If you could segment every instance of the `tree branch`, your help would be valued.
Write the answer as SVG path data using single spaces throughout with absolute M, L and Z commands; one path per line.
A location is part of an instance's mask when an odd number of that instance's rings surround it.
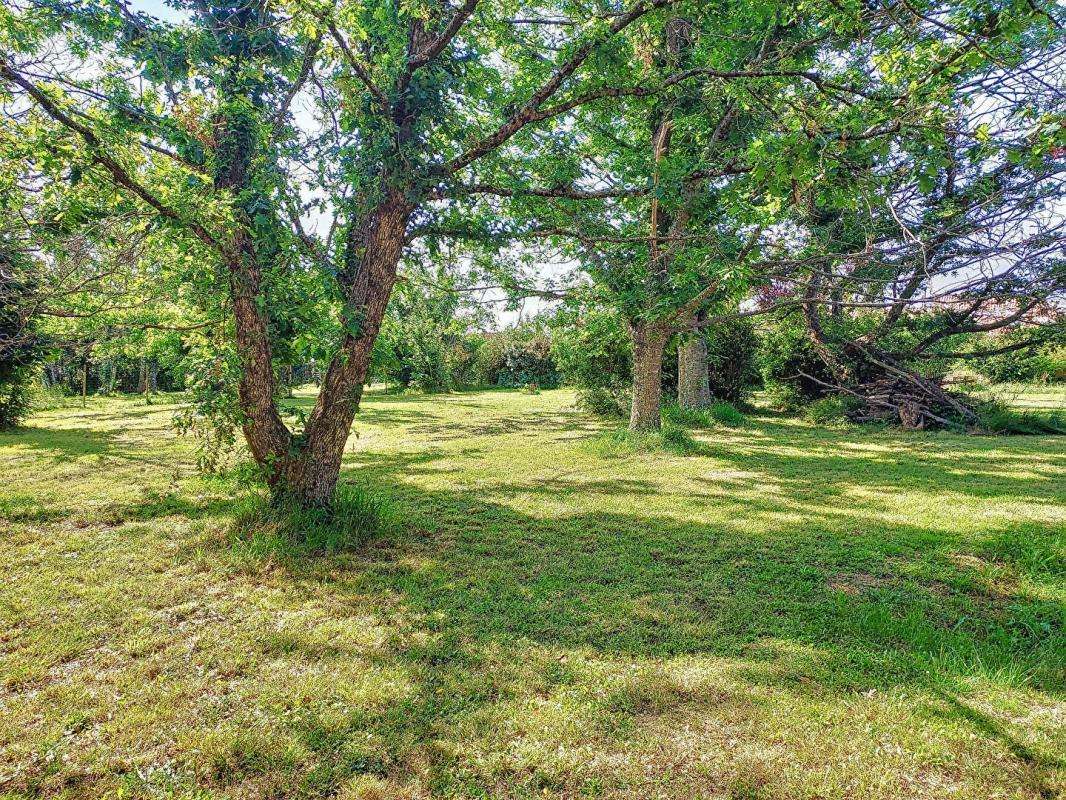
M 458 9 L 441 33 L 437 36 L 423 49 L 414 54 L 408 61 L 406 74 L 400 83 L 404 86 L 413 73 L 441 53 L 458 33 L 462 26 L 474 12 L 479 0 L 465 0 L 463 6 Z
M 0 78 L 21 87 L 42 109 L 49 116 L 81 137 L 93 154 L 94 160 L 107 170 L 115 183 L 130 191 L 154 209 L 160 216 L 185 226 L 206 244 L 218 250 L 222 249 L 217 239 L 202 225 L 194 221 L 187 220 L 176 210 L 161 201 L 142 185 L 120 164 L 105 152 L 97 135 L 88 127 L 78 122 L 65 112 L 40 88 L 14 70 L 4 59 L 0 57 Z
M 334 23 L 330 21 L 327 25 L 329 31 L 341 49 L 349 65 L 357 77 L 364 85 L 375 99 L 383 112 L 389 114 L 391 110 L 391 104 L 388 97 L 373 80 L 367 68 L 356 56 Z
M 629 11 L 617 17 L 603 36 L 592 38 L 578 49 L 532 96 L 512 118 L 444 166 L 445 173 L 452 174 L 494 150 L 532 122 L 547 118 L 538 115 L 544 103 L 558 92 L 566 80 L 570 78 L 599 46 L 634 22 L 652 11 L 673 3 L 678 0 L 640 0 Z

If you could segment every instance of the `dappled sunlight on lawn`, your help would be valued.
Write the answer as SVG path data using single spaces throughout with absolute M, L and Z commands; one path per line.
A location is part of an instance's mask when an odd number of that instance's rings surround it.
M 745 427 L 693 430 L 699 448 L 690 456 L 656 452 L 605 455 L 589 444 L 611 426 L 574 410 L 570 392 L 483 392 L 431 397 L 374 393 L 355 422 L 342 478 L 387 497 L 396 523 L 354 553 L 252 557 L 227 539 L 234 499 L 249 492 L 234 481 L 194 476 L 191 444 L 168 427 L 175 406 L 118 399 L 38 415 L 25 433 L 0 436 L 0 511 L 7 550 L 0 635 L 0 790 L 94 798 L 123 788 L 131 797 L 728 797 L 1051 797 L 1062 788 L 1064 638 L 1063 527 L 1066 522 L 1066 443 L 1061 437 L 1002 438 L 818 428 L 757 411 Z

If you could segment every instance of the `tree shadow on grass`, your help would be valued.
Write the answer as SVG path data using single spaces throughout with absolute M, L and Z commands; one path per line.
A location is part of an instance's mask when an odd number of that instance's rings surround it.
M 903 488 L 928 487 L 933 497 L 947 493 L 1049 504 L 1063 500 L 1053 467 L 1063 458 L 1030 445 L 990 440 L 965 444 L 967 460 L 928 450 L 916 453 L 911 438 L 847 433 L 833 436 L 774 421 L 753 423 L 747 432 L 707 432 L 701 458 L 683 459 L 683 477 L 699 488 L 671 486 L 634 476 L 623 459 L 610 461 L 616 478 L 573 471 L 542 480 L 504 475 L 476 491 L 423 488 L 416 478 L 462 471 L 458 460 L 485 457 L 482 447 L 356 453 L 343 474 L 389 497 L 402 526 L 354 553 L 293 559 L 272 566 L 310 597 L 323 590 L 385 621 L 401 615 L 407 629 L 376 654 L 321 642 L 300 628 L 258 646 L 319 663 L 332 659 L 371 658 L 411 676 L 411 691 L 392 705 L 354 710 L 343 723 L 309 709 L 291 727 L 321 760 L 303 787 L 326 794 L 352 774 L 388 774 L 415 747 L 428 757 L 428 788 L 448 795 L 461 754 L 444 754 L 431 746 L 441 730 L 464 722 L 506 693 L 485 653 L 496 652 L 520 661 L 543 649 L 650 666 L 676 655 L 707 655 L 731 660 L 731 674 L 744 683 L 799 696 L 848 698 L 869 688 L 907 687 L 931 693 L 941 701 L 935 712 L 1006 748 L 1031 770 L 1027 779 L 1034 791 L 1048 793 L 1048 773 L 1062 762 L 966 702 L 967 680 L 977 675 L 1053 693 L 1062 691 L 1066 660 L 1061 607 L 1013 584 L 989 586 L 982 565 L 1007 566 L 1040 582 L 1058 569 L 1049 543 L 1054 533 L 1034 523 L 1025 535 L 1039 543 L 1031 559 L 1008 563 L 1018 530 L 1007 523 L 989 526 L 984 536 L 992 545 L 973 562 L 950 560 L 963 543 L 956 532 L 933 524 L 901 524 L 884 511 L 884 499 Z M 226 498 L 162 496 L 126 508 L 124 517 L 138 522 L 174 515 L 194 518 L 226 514 Z M 613 703 L 617 718 L 630 720 L 692 702 L 728 702 L 659 684 Z M 505 421 L 510 432 L 555 435 L 578 418 L 531 415 Z M 589 510 L 557 504 L 568 492 L 615 500 L 634 499 L 627 510 Z M 547 688 L 567 680 L 556 660 L 534 665 Z M 381 734 L 382 746 L 363 752 L 351 743 L 367 730 Z M 1007 473 L 1022 458 L 1033 459 L 1025 477 Z M 723 513 L 701 517 L 703 505 Z M 684 520 L 668 512 L 684 507 Z
M 109 454 L 114 450 L 118 432 L 83 428 L 64 428 L 27 426 L 8 433 L 0 434 L 0 447 L 12 446 L 31 450 L 49 458 L 53 464 L 61 463 L 86 456 Z
M 1066 644 L 1058 605 L 1022 592 L 983 594 L 963 569 L 951 568 L 960 585 L 914 578 L 916 564 L 942 575 L 945 571 L 943 530 L 871 521 L 860 536 L 841 526 L 834 512 L 804 511 L 800 521 L 779 521 L 758 534 L 739 525 L 686 523 L 648 513 L 532 514 L 493 499 L 509 490 L 498 486 L 489 497 L 454 491 L 426 491 L 405 480 L 415 470 L 431 470 L 433 458 L 423 457 L 374 462 L 372 484 L 391 498 L 406 529 L 354 555 L 296 561 L 285 566 L 292 582 L 331 586 L 341 595 L 398 600 L 419 630 L 378 657 L 388 664 L 401 663 L 420 679 L 419 689 L 397 708 L 353 723 L 385 726 L 415 741 L 427 741 L 479 705 L 494 702 L 497 686 L 480 665 L 484 652 L 513 652 L 515 660 L 527 657 L 529 643 L 604 658 L 649 663 L 679 655 L 705 655 L 733 660 L 732 674 L 740 681 L 797 696 L 850 698 L 860 691 L 901 687 L 929 691 L 944 700 L 939 715 L 970 725 L 979 736 L 1002 744 L 1027 767 L 1028 780 L 1036 792 L 1050 792 L 1047 771 L 1063 766 L 1056 756 L 1020 742 L 1009 730 L 964 702 L 968 680 L 977 675 L 1053 693 L 1061 691 L 1066 670 Z M 686 689 L 666 694 L 658 683 L 649 690 L 654 715 L 695 700 Z M 737 505 L 749 514 L 774 514 L 782 500 L 746 498 Z M 597 491 L 643 492 L 625 478 L 596 482 Z M 638 696 L 636 708 L 622 707 L 622 717 L 643 715 Z

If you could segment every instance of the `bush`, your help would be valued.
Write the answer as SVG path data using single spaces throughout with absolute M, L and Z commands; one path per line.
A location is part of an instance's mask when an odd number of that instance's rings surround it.
M 834 384 L 836 380 L 825 359 L 810 337 L 806 323 L 799 313 L 791 313 L 768 323 L 761 332 L 758 362 L 772 404 L 782 410 L 798 410 L 825 394 L 828 384 Z M 850 383 L 860 385 L 889 377 L 883 366 L 869 359 L 857 347 L 850 350 L 836 343 L 851 342 L 883 323 L 883 315 L 878 312 L 822 318 L 822 328 L 833 356 L 845 369 Z M 876 339 L 876 347 L 888 352 L 904 352 L 943 325 L 942 314 L 907 314 L 889 331 Z M 949 359 L 937 355 L 933 347 L 919 365 L 909 365 L 925 376 L 942 375 L 950 364 Z M 943 342 L 938 350 L 949 346 Z
M 744 425 L 748 422 L 746 416 L 731 404 L 724 401 L 717 401 L 712 404 L 709 411 L 713 419 L 720 424 L 731 427 L 739 427 Z
M 511 339 L 503 349 L 503 367 L 497 376 L 496 385 L 510 388 L 533 385 L 543 388 L 553 388 L 559 386 L 559 376 L 551 350 L 551 342 L 543 331 L 528 332 L 519 330 L 514 332 Z
M 296 556 L 305 554 L 330 553 L 357 548 L 388 527 L 392 514 L 386 500 L 361 488 L 349 485 L 338 486 L 333 505 L 328 508 L 306 508 L 296 504 L 274 501 L 258 495 L 247 501 L 235 518 L 231 531 L 231 542 L 236 550 L 253 557 L 278 556 Z
M 847 415 L 850 405 L 844 397 L 838 396 L 826 396 L 813 402 L 807 407 L 805 415 L 808 420 L 817 425 L 838 425 L 847 423 Z
M 1066 413 L 1059 411 L 1022 411 L 1012 408 L 998 400 L 988 400 L 980 403 L 975 407 L 979 420 L 978 424 L 981 430 L 990 433 L 1006 435 L 1033 435 L 1066 434 Z
M 505 352 L 508 342 L 504 333 L 489 333 L 484 335 L 476 354 L 474 363 L 472 367 L 474 384 L 478 386 L 496 386 L 500 375 L 505 369 Z
M 794 412 L 802 410 L 807 403 L 807 399 L 795 386 L 783 382 L 771 381 L 766 384 L 764 397 L 769 407 L 775 410 L 785 412 Z
M 33 319 L 26 320 L 26 306 L 32 294 L 30 283 L 21 276 L 23 264 L 21 260 L 11 261 L 5 242 L 0 242 L 0 332 L 0 429 L 13 428 L 23 421 L 31 410 L 33 396 L 32 387 L 36 366 L 42 360 L 44 353 L 33 326 Z
M 707 347 L 710 389 L 713 397 L 733 403 L 742 402 L 761 382 L 757 356 L 759 348 L 759 341 L 750 318 L 739 317 L 726 319 L 708 328 L 704 334 Z
M 627 385 L 616 384 L 611 386 L 599 387 L 579 390 L 577 394 L 577 405 L 583 410 L 596 415 L 606 417 L 626 417 L 630 414 L 631 404 L 631 388 Z
M 29 415 L 33 406 L 33 384 L 34 372 L 30 366 L 17 366 L 7 369 L 0 363 L 0 431 L 17 427 Z
M 1030 383 L 1066 380 L 1066 347 L 1049 342 L 1002 353 L 973 359 L 973 369 L 995 383 Z M 984 336 L 977 344 L 977 349 L 994 349 L 1025 341 L 1033 336 L 1032 329 L 1021 328 L 1004 334 Z
M 824 388 L 817 380 L 832 381 L 832 376 L 810 339 L 802 319 L 797 315 L 790 315 L 771 323 L 763 330 L 757 355 L 757 363 L 765 385 L 770 394 L 771 404 L 781 410 L 796 410 L 820 396 Z
M 495 333 L 486 334 L 470 371 L 477 385 L 513 388 L 533 386 L 540 388 L 556 388 L 559 384 L 560 378 L 553 352 L 552 341 L 541 325 L 530 324 Z
M 1050 366 L 1049 375 L 1050 381 L 1055 383 L 1066 382 L 1066 345 L 1061 345 L 1050 349 L 1048 354 L 1049 368 Z
M 614 393 L 618 387 L 627 385 L 631 382 L 632 362 L 630 337 L 620 317 L 611 311 L 592 309 L 553 328 L 552 353 L 563 381 L 568 385 L 584 391 L 607 389 Z

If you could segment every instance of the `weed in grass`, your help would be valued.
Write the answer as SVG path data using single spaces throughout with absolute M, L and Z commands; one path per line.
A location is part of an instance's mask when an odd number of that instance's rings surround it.
M 698 428 L 713 428 L 716 424 L 731 427 L 741 427 L 747 422 L 746 416 L 733 405 L 724 401 L 717 401 L 707 407 L 701 408 L 684 408 L 676 403 L 667 404 L 663 408 L 663 421 L 679 426 Z
M 711 405 L 709 410 L 712 417 L 717 423 L 730 427 L 741 427 L 747 423 L 747 419 L 745 415 L 730 403 L 723 401 L 716 401 Z
M 389 505 L 384 498 L 355 485 L 339 485 L 333 505 L 327 508 L 307 508 L 294 503 L 271 501 L 260 495 L 247 498 L 235 516 L 230 534 L 231 544 L 236 554 L 258 558 L 271 556 L 294 557 L 317 553 L 333 553 L 357 548 L 388 527 L 391 516 Z
M 700 444 L 683 428 L 667 421 L 658 432 L 636 432 L 625 429 L 619 429 L 602 434 L 590 440 L 589 446 L 593 453 L 605 457 L 618 457 L 659 452 L 681 455 L 691 455 L 700 452 Z

